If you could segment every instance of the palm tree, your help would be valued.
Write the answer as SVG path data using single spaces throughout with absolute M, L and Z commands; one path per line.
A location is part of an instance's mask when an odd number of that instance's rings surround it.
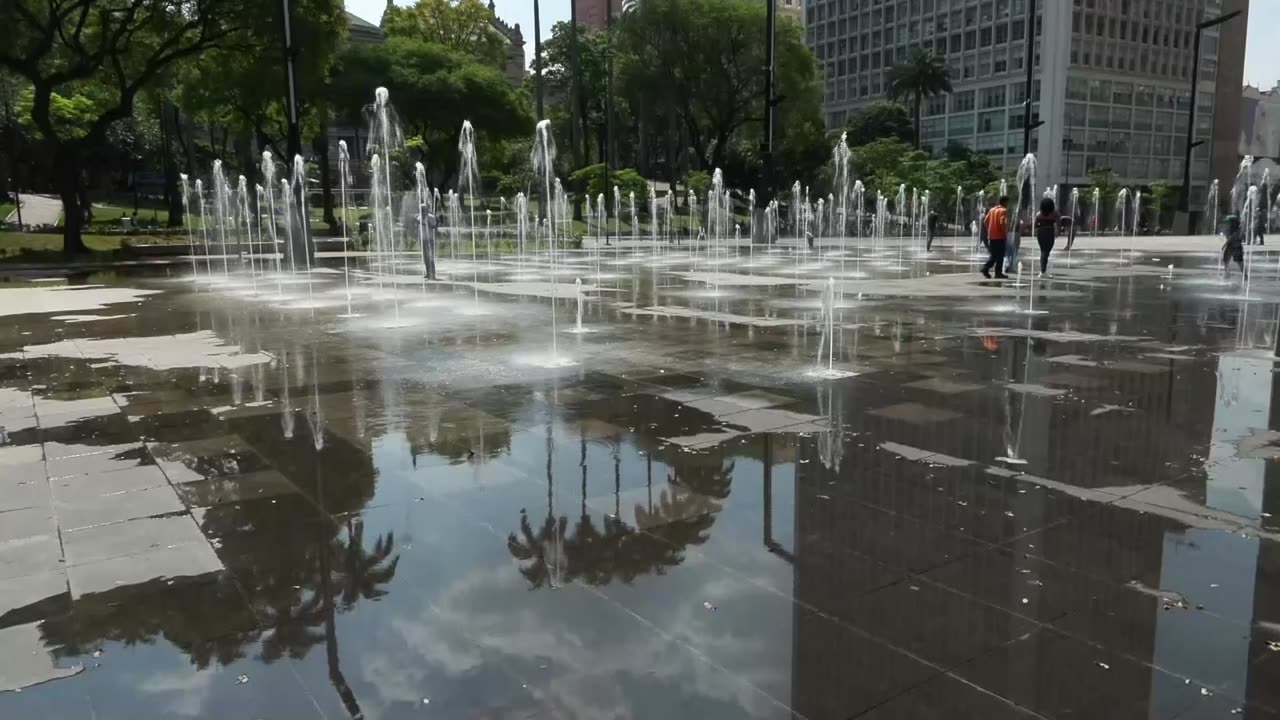
M 925 98 L 952 92 L 951 73 L 943 58 L 921 47 L 910 49 L 905 61 L 890 68 L 887 74 L 887 93 L 892 100 L 911 100 L 914 120 L 915 148 L 921 149 L 921 120 L 923 103 Z

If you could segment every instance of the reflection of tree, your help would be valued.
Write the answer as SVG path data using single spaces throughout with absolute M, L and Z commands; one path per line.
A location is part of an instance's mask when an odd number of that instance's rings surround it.
M 606 585 L 615 581 L 630 583 L 645 575 L 660 575 L 683 561 L 686 547 L 706 543 L 723 499 L 728 496 L 734 469 L 734 460 L 713 459 L 711 463 L 699 457 L 674 466 L 666 488 L 647 504 L 634 506 L 635 527 L 626 524 L 617 513 L 604 515 L 599 522 L 587 512 L 585 502 L 586 484 L 583 485 L 583 511 L 570 534 L 568 517 L 555 517 L 549 502 L 547 518 L 535 529 L 526 512 L 521 512 L 519 531 L 508 536 L 508 550 L 520 564 L 520 572 L 534 589 L 577 581 L 593 585 Z
M 532 589 L 547 587 L 556 587 L 560 584 L 557 578 L 561 575 L 563 559 L 561 550 L 564 546 L 567 518 L 562 517 L 557 520 L 554 516 L 548 515 L 535 533 L 526 513 L 522 511 L 520 522 L 520 538 L 514 532 L 508 536 L 508 548 L 513 557 L 521 562 L 520 572 L 530 584 Z
M 394 534 L 389 532 L 375 540 L 372 552 L 365 551 L 363 541 L 363 522 L 357 518 L 348 524 L 348 539 L 345 552 L 341 556 L 344 560 L 341 574 L 342 602 L 344 609 L 354 606 L 359 599 L 375 600 L 384 596 L 387 591 L 382 588 L 394 578 L 400 556 L 390 557 L 394 546 Z

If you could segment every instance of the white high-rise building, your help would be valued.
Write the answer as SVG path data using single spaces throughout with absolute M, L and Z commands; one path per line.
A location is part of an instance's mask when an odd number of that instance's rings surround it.
M 1032 132 L 1031 150 L 1039 156 L 1039 184 L 1087 184 L 1090 170 L 1109 166 L 1123 183 L 1141 185 L 1162 179 L 1181 186 L 1195 24 L 1223 13 L 1223 0 L 1038 0 L 1033 33 L 1029 31 L 1029 0 L 806 0 L 807 37 L 825 70 L 825 108 L 829 127 L 843 126 L 853 110 L 885 97 L 887 71 L 917 45 L 943 56 L 951 70 L 954 93 L 929 100 L 924 110 L 922 140 L 935 152 L 956 141 L 991 157 L 1000 167 L 1015 168 L 1023 155 L 1026 88 L 1026 44 L 1028 35 L 1035 37 L 1031 118 L 1045 123 Z M 1219 43 L 1224 37 L 1243 46 L 1247 12 L 1229 23 L 1206 31 L 1203 36 L 1196 135 L 1207 142 L 1223 131 L 1235 139 L 1239 128 L 1214 128 L 1215 87 L 1219 87 Z M 1211 141 L 1194 151 L 1192 197 L 1199 197 L 1208 183 Z M 1248 0 L 1224 0 L 1236 9 Z

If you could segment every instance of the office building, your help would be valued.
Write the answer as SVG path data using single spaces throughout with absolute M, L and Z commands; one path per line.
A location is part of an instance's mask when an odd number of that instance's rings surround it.
M 1015 168 L 1023 155 L 1028 36 L 1033 37 L 1032 123 L 1044 121 L 1031 135 L 1031 150 L 1038 155 L 1040 184 L 1087 185 L 1089 171 L 1109 166 L 1125 184 L 1146 185 L 1161 178 L 1180 186 L 1189 106 L 1195 24 L 1233 9 L 1247 9 L 1248 0 L 1039 0 L 1033 24 L 1028 22 L 1029 0 L 809 0 L 806 6 L 807 38 L 825 69 L 825 101 L 828 126 L 840 127 L 856 109 L 886 96 L 886 72 L 916 45 L 943 56 L 952 72 L 954 92 L 925 103 L 922 139 L 935 152 L 956 141 L 987 155 L 1007 169 Z M 1232 112 L 1217 112 L 1220 85 L 1230 95 L 1228 78 L 1242 74 L 1243 53 L 1219 49 L 1229 45 L 1242 48 L 1248 12 L 1226 24 L 1203 33 L 1196 135 L 1206 143 L 1194 151 L 1192 193 L 1199 198 L 1209 181 L 1211 151 L 1217 155 L 1217 137 L 1238 137 L 1238 80 Z

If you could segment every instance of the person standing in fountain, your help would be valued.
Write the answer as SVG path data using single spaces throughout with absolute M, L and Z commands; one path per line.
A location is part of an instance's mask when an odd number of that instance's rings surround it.
M 1251 242 L 1260 245 L 1265 245 L 1265 234 L 1267 227 L 1267 213 L 1263 203 L 1258 203 L 1258 207 L 1255 209 L 1254 214 Z
M 939 223 L 939 215 L 936 210 L 932 210 L 927 214 L 926 225 L 926 252 L 931 251 L 932 243 L 936 235 L 937 228 Z
M 1040 250 L 1040 276 L 1043 277 L 1047 275 L 1049 257 L 1055 243 L 1057 226 L 1059 219 L 1056 209 L 1055 200 L 1046 197 L 1041 200 L 1039 213 L 1034 220 L 1034 230 Z
M 1007 277 L 1004 272 L 1004 262 L 1008 238 L 1008 196 L 1001 196 L 996 206 L 990 209 L 986 214 L 984 222 L 986 229 L 987 240 L 990 257 L 981 270 L 985 278 L 991 278 L 990 270 L 994 267 L 996 272 L 995 278 L 1003 279 Z
M 424 278 L 434 281 L 439 279 L 436 274 L 436 241 L 437 219 L 434 213 L 429 212 L 426 205 L 420 205 L 418 218 L 419 228 L 419 236 L 425 271 Z
M 1243 243 L 1244 239 L 1242 224 L 1240 218 L 1233 214 L 1223 219 L 1226 227 L 1224 231 L 1225 240 L 1222 250 L 1222 263 L 1224 274 L 1229 275 L 1229 263 L 1233 260 L 1239 265 L 1242 275 L 1245 276 Z

